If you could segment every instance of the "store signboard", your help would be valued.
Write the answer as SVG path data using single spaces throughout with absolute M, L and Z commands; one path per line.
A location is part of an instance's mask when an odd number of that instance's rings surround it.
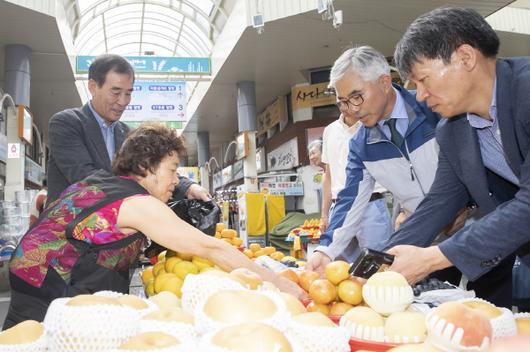
M 244 176 L 244 165 L 243 160 L 237 160 L 233 165 L 233 181 L 236 181 L 243 178 Z
M 135 122 L 155 120 L 156 121 L 186 121 L 186 84 L 183 80 L 178 82 L 135 82 L 131 101 L 124 112 L 120 120 L 126 122 Z
M 264 182 L 260 184 L 260 191 L 265 193 L 272 194 L 281 194 L 287 196 L 303 196 L 304 194 L 303 182 Z
M 294 86 L 291 90 L 292 107 L 293 111 L 305 108 L 322 106 L 331 105 L 335 104 L 336 99 L 334 95 L 330 95 L 324 94 L 327 90 L 328 83 L 320 83 L 318 84 L 309 85 L 303 86 Z
M 213 188 L 214 190 L 219 188 L 222 187 L 223 184 L 222 179 L 222 173 L 221 171 L 216 173 L 213 176 Z
M 135 73 L 165 74 L 169 73 L 188 74 L 211 74 L 211 62 L 210 58 L 202 57 L 171 57 L 149 56 L 127 56 L 125 57 L 134 68 Z M 87 73 L 90 66 L 96 57 L 97 56 L 76 56 L 76 73 Z
M 233 181 L 232 165 L 231 165 L 222 169 L 222 185 L 225 185 Z
M 193 181 L 197 183 L 201 182 L 200 181 L 200 172 L 198 167 L 178 167 L 177 170 L 180 176 L 184 176 Z
M 267 170 L 270 171 L 280 170 L 291 169 L 299 165 L 298 146 L 298 142 L 297 138 L 294 138 L 289 141 L 283 144 L 274 150 L 267 154 Z
M 286 96 L 279 96 L 273 103 L 266 107 L 262 113 L 257 116 L 257 135 L 265 134 L 267 130 L 271 128 L 281 121 L 287 120 L 287 115 Z
M 25 159 L 25 179 L 29 181 L 38 185 L 42 185 L 42 180 L 43 180 L 45 176 L 44 171 L 41 165 L 40 165 L 31 159 L 27 157 Z

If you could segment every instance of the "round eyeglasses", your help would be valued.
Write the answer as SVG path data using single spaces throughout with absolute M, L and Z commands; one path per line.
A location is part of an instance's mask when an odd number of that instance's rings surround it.
M 336 105 L 340 110 L 343 109 L 345 103 L 345 105 L 346 109 L 350 109 L 353 106 L 360 106 L 364 101 L 362 94 L 353 94 L 346 99 L 337 101 Z

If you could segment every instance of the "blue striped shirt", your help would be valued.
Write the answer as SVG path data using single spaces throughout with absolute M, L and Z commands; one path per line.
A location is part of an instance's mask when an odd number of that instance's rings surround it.
M 115 153 L 115 142 L 114 133 L 116 122 L 114 122 L 108 125 L 106 120 L 101 117 L 95 110 L 92 106 L 92 104 L 90 101 L 89 106 L 93 114 L 94 115 L 102 133 L 103 139 L 105 143 L 109 158 L 112 163 Z
M 492 99 L 489 109 L 489 113 L 492 121 L 486 119 L 471 113 L 467 113 L 467 118 L 471 126 L 476 129 L 479 141 L 482 158 L 484 166 L 507 180 L 518 186 L 520 182 L 508 164 L 503 148 L 497 113 L 496 98 L 497 82 L 495 81 L 493 90 Z

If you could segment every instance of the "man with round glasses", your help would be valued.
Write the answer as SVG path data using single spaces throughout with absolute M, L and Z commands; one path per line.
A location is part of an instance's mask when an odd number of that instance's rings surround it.
M 349 154 L 347 162 L 345 187 L 339 192 L 327 231 L 320 237 L 320 245 L 308 260 L 309 269 L 320 271 L 331 261 L 340 256 L 346 249 L 354 247 L 359 254 L 359 248 L 369 247 L 374 249 L 374 243 L 381 240 L 362 231 L 363 217 L 372 196 L 376 182 L 394 194 L 394 204 L 400 204 L 401 212 L 396 221 L 397 228 L 401 221 L 413 212 L 429 190 L 436 172 L 438 156 L 438 146 L 435 140 L 435 129 L 440 117 L 425 105 L 417 102 L 414 95 L 398 85 L 393 85 L 390 74 L 390 68 L 385 57 L 373 48 L 365 46 L 348 49 L 336 60 L 330 74 L 330 88 L 336 89 L 337 105 L 342 114 L 349 114 L 363 124 L 349 142 Z

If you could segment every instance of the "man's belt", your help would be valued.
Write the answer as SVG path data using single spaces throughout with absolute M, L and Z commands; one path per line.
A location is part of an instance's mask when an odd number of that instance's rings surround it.
M 378 192 L 373 192 L 371 196 L 369 201 L 371 202 L 372 201 L 384 198 L 384 196 L 383 194 Z M 337 199 L 332 199 L 331 202 L 334 203 L 335 203 Z

